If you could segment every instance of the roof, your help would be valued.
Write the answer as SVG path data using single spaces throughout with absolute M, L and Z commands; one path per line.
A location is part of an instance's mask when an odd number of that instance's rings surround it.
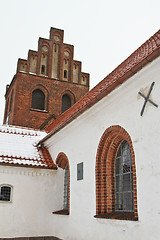
M 90 91 L 80 100 L 76 103 L 69 109 L 61 115 L 55 120 L 50 123 L 46 129 L 49 134 L 43 139 L 39 143 L 43 142 L 51 136 L 69 123 L 85 111 L 92 106 L 109 93 L 114 90 L 117 86 L 121 84 L 141 69 L 147 64 L 152 61 L 160 55 L 160 30 L 155 33 L 152 37 L 143 44 L 134 52 L 123 62 L 113 71 L 107 76 L 97 85 Z
M 40 149 L 36 147 L 37 144 L 39 140 L 46 136 L 46 132 L 38 131 L 27 128 L 23 128 L 19 127 L 3 125 L 2 127 L 0 124 L 0 165 L 12 165 L 26 167 L 32 167 L 52 169 L 57 169 L 57 168 L 52 159 L 47 149 L 46 148 Z

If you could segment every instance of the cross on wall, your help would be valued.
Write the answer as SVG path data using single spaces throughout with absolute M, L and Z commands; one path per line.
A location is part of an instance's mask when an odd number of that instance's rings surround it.
M 142 108 L 140 115 L 142 116 L 147 103 L 148 102 L 149 102 L 156 107 L 158 107 L 158 105 L 154 103 L 151 99 L 149 99 L 151 92 L 155 83 L 156 82 L 152 82 L 152 84 L 151 85 L 148 93 L 146 97 L 143 93 L 139 92 L 137 93 L 145 99 L 145 101 Z

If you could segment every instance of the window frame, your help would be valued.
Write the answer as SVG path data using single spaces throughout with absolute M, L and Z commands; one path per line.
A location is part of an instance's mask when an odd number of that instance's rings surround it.
M 48 92 L 44 86 L 42 85 L 37 85 L 36 87 L 32 89 L 31 94 L 31 103 L 30 107 L 31 105 L 30 110 L 31 110 L 43 112 L 48 112 Z M 44 96 L 44 110 L 39 109 L 37 108 L 33 108 L 32 106 L 33 92 L 37 90 L 41 90 L 39 91 L 43 92 Z
M 61 97 L 61 113 L 62 113 L 66 112 L 69 108 L 73 106 L 75 102 L 75 98 L 74 94 L 70 91 L 66 90 L 68 91 L 63 92 L 62 96 Z M 65 95 L 69 97 L 70 99 L 71 106 L 64 111 L 62 111 L 63 109 L 63 98 Z
M 2 187 L 9 187 L 10 189 L 10 200 L 9 201 L 7 200 L 0 200 L 0 203 L 12 203 L 13 201 L 13 186 L 9 184 L 1 184 L 0 187 L 0 193 L 1 195 L 1 191 Z
M 68 178 L 67 194 L 68 199 L 67 200 L 68 207 L 66 209 L 65 204 L 65 193 L 66 195 L 65 190 L 65 174 L 66 172 L 64 172 L 64 177 L 63 181 L 64 186 L 63 191 L 63 208 L 60 210 L 52 212 L 54 214 L 65 215 L 69 215 L 70 213 L 70 174 L 69 161 L 66 155 L 64 154 L 66 153 L 60 152 L 57 157 L 56 159 L 56 163 L 60 169 L 61 168 L 65 171 L 66 171 L 67 168 L 68 174 L 67 180 Z
M 96 175 L 96 214 L 94 217 L 99 218 L 114 219 L 125 220 L 129 220 L 138 221 L 137 193 L 136 176 L 135 157 L 133 147 L 131 139 L 129 135 L 125 129 L 118 125 L 114 125 L 106 129 L 101 138 L 98 146 L 96 160 L 96 167 L 95 171 Z M 130 147 L 132 159 L 133 179 L 133 191 L 134 195 L 133 196 L 134 212 L 125 211 L 121 211 L 115 210 L 116 201 L 115 194 L 115 163 L 116 155 L 120 145 L 125 139 Z

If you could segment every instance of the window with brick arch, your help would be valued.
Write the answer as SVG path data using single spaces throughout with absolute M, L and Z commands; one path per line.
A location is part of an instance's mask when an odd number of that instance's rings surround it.
M 32 99 L 31 108 L 41 110 L 45 110 L 45 94 L 39 89 L 37 89 L 33 91 L 32 94 Z
M 125 220 L 138 220 L 137 197 L 136 177 L 135 158 L 132 142 L 130 137 L 128 133 L 121 127 L 116 125 L 108 128 L 101 137 L 97 152 L 96 163 L 96 213 L 95 217 L 100 218 L 107 218 Z
M 62 97 L 62 113 L 69 109 L 72 105 L 72 102 L 71 98 L 68 94 L 64 94 Z
M 70 177 L 69 162 L 67 156 L 62 152 L 60 152 L 57 157 L 56 162 L 56 163 L 60 169 L 61 167 L 64 171 L 63 185 L 64 185 L 62 196 L 63 196 L 63 204 L 62 209 L 54 212 L 52 213 L 54 214 L 69 215 L 70 209 Z

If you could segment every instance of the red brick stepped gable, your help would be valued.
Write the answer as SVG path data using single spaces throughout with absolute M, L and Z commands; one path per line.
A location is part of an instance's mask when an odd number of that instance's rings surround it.
M 82 65 L 81 61 L 74 60 L 74 46 L 63 42 L 64 31 L 60 29 L 51 28 L 50 33 L 50 39 L 39 38 L 38 45 L 38 51 L 29 50 L 27 59 L 18 59 L 17 72 L 9 85 L 7 85 L 5 97 L 6 101 L 4 117 L 3 123 L 6 124 L 27 127 L 38 129 L 44 129 L 50 119 L 54 120 L 56 118 L 62 113 L 62 106 L 65 105 L 63 99 L 64 96 L 68 96 L 70 102 L 69 107 L 82 98 L 89 90 L 89 74 L 81 71 Z M 32 97 L 37 95 L 39 91 L 41 101 L 38 101 L 36 97 Z M 41 102 L 41 107 L 36 103 Z
M 74 119 L 101 99 L 116 88 L 117 86 L 121 84 L 137 72 L 147 64 L 152 61 L 160 55 L 160 29 L 159 31 L 155 33 L 152 37 L 143 44 L 134 52 L 123 62 L 97 85 L 90 91 L 80 100 L 63 114 L 57 118 L 54 122 L 51 122 L 49 126 L 46 128 L 47 132 L 50 132 L 44 139 L 48 138 L 53 134 L 58 131 L 63 127 Z

